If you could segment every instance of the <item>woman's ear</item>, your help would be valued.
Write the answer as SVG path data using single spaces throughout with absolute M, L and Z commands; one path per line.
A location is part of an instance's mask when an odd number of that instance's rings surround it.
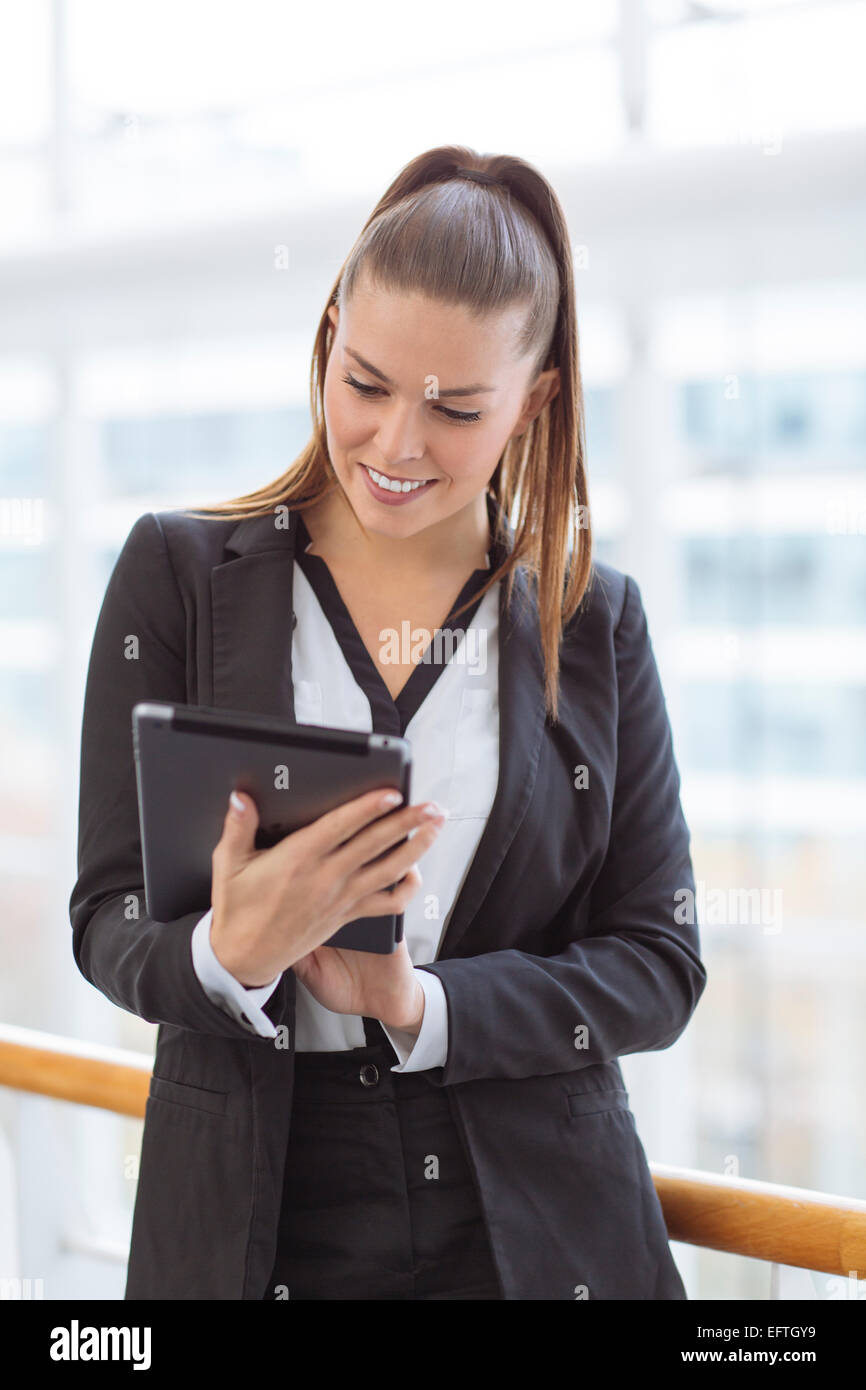
M 328 307 L 327 314 L 336 333 L 339 319 L 339 305 L 333 304 Z
M 558 394 L 561 386 L 560 370 L 557 366 L 540 373 L 533 387 L 531 397 L 533 409 L 531 419 L 550 401 Z
M 535 381 L 526 399 L 523 409 L 510 438 L 519 438 L 544 407 L 558 394 L 561 384 L 559 367 L 541 372 Z

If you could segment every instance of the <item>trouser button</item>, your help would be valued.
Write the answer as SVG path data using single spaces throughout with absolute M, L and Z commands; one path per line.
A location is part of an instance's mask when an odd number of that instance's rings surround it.
M 379 1077 L 378 1067 L 371 1063 L 366 1063 L 360 1067 L 359 1078 L 362 1085 L 369 1087 L 377 1084 Z

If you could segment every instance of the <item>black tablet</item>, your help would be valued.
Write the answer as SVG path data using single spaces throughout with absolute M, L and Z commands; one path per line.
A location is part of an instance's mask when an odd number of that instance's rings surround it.
M 250 713 L 168 703 L 140 702 L 133 707 L 132 722 L 147 913 L 157 921 L 167 922 L 194 911 L 206 912 L 211 905 L 212 853 L 221 836 L 231 790 L 235 788 L 252 796 L 260 813 L 255 848 L 269 848 L 288 834 L 349 800 L 381 787 L 399 789 L 404 799 L 397 812 L 409 805 L 411 746 L 404 738 L 295 723 Z M 325 945 L 390 954 L 403 936 L 403 914 L 360 918 L 343 926 Z

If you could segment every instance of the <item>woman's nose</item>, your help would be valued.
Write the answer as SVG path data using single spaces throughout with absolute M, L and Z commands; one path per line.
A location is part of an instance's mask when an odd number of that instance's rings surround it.
M 375 437 L 375 441 L 385 468 L 394 473 L 402 466 L 410 465 L 424 456 L 425 446 L 423 425 L 415 407 L 394 402 L 383 406 Z

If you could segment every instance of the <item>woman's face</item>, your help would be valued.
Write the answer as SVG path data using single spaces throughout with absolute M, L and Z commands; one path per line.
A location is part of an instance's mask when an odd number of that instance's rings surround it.
M 343 491 L 364 528 L 393 538 L 405 538 L 464 512 L 468 519 L 477 509 L 486 524 L 483 500 L 486 487 L 509 438 L 521 434 L 559 387 L 559 369 L 549 370 L 530 382 L 531 358 L 515 361 L 512 346 L 526 310 L 511 307 L 495 317 L 475 319 L 462 307 L 360 286 L 349 303 L 327 310 L 335 331 L 324 383 L 325 418 L 329 455 Z M 423 484 L 405 490 L 404 482 Z

